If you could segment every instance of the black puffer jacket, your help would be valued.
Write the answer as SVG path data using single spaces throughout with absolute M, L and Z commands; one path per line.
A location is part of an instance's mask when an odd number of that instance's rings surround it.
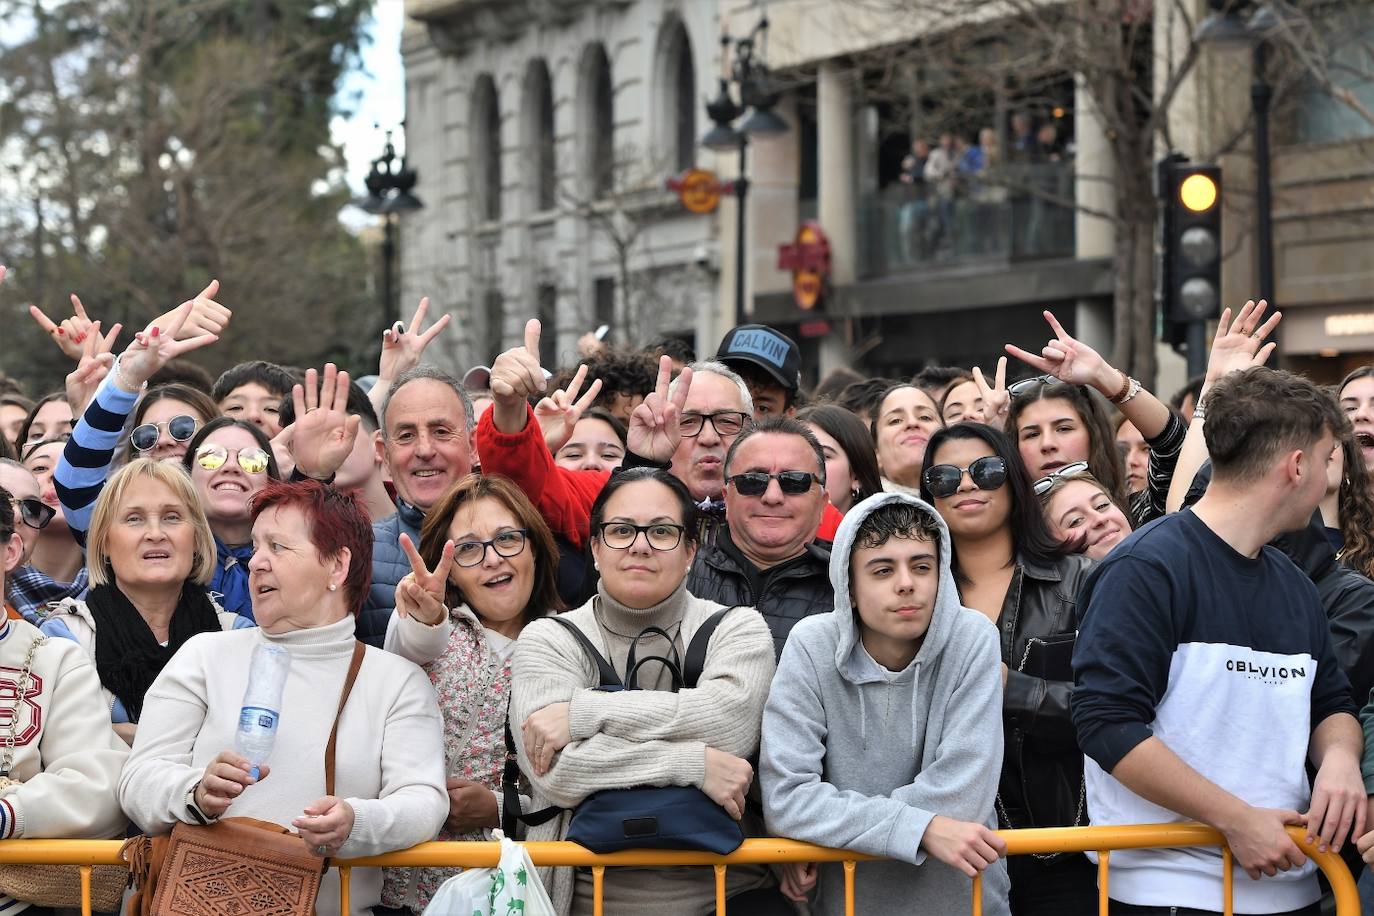
M 834 593 L 828 570 L 830 554 L 827 548 L 813 542 L 800 556 L 761 572 L 753 569 L 734 544 L 727 524 L 719 524 L 712 543 L 700 547 L 688 575 L 687 588 L 692 595 L 728 606 L 755 607 L 767 621 L 775 643 L 775 655 L 780 656 L 790 630 L 800 620 L 813 614 L 834 611 Z
M 1071 651 L 1078 624 L 1077 595 L 1093 561 L 1082 555 L 1068 555 L 1048 567 L 1019 558 L 998 622 L 1002 657 L 1009 670 L 1004 696 L 1004 762 L 998 797 L 998 814 L 1005 828 L 1067 826 L 1087 823 L 1082 783 L 1083 761 L 1070 715 L 1072 685 Z

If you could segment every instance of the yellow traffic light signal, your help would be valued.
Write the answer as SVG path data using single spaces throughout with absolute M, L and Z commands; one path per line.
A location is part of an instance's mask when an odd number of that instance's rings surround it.
M 1218 187 L 1213 178 L 1206 174 L 1196 173 L 1184 178 L 1179 187 L 1179 198 L 1181 202 L 1188 210 L 1198 213 L 1204 212 L 1212 208 L 1216 203 L 1218 196 Z

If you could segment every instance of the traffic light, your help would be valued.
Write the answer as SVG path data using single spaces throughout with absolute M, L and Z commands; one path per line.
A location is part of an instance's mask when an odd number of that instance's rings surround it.
M 1221 309 L 1221 170 L 1217 166 L 1192 164 L 1178 156 L 1161 161 L 1159 168 L 1159 189 L 1161 201 L 1161 264 L 1159 297 L 1165 322 L 1177 325 L 1217 319 Z

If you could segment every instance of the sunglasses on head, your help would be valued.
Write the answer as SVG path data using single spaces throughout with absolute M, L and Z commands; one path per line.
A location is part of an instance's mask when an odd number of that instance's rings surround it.
M 926 469 L 923 474 L 923 480 L 931 495 L 936 498 L 950 497 L 958 491 L 964 474 L 967 473 L 975 486 L 982 490 L 990 491 L 995 490 L 1003 485 L 1007 477 L 1007 467 L 1004 460 L 997 456 L 987 456 L 974 461 L 966 469 L 949 464 L 936 465 Z
M 29 497 L 15 500 L 22 521 L 31 528 L 42 529 L 46 527 L 56 514 L 56 509 L 44 503 L 38 498 Z
M 746 472 L 728 477 L 727 483 L 732 484 L 739 495 L 751 497 L 762 496 L 767 490 L 771 480 L 777 479 L 782 493 L 786 495 L 799 495 L 807 493 L 814 483 L 819 483 L 818 477 L 810 472 L 798 471 L 785 471 L 774 474 L 759 472 Z
M 1015 382 L 1007 387 L 1008 394 L 1011 398 L 1015 398 L 1029 391 L 1037 385 L 1044 384 L 1053 384 L 1059 381 L 1055 376 L 1049 375 L 1042 375 Z
M 245 472 L 251 474 L 259 474 L 267 471 L 269 463 L 269 455 L 257 446 L 235 450 L 238 465 Z M 195 461 L 200 467 L 208 471 L 218 470 L 228 461 L 229 451 L 222 446 L 213 444 L 203 444 L 196 450 Z
M 194 436 L 197 428 L 197 421 L 189 415 L 177 415 L 161 423 L 145 423 L 134 428 L 130 435 L 130 442 L 137 451 L 146 452 L 155 448 L 160 437 L 160 429 L 165 426 L 171 438 L 177 442 L 185 442 Z
M 1062 478 L 1071 478 L 1089 470 L 1088 462 L 1080 461 L 1066 465 L 1035 481 L 1034 486 L 1034 491 L 1037 496 L 1043 495 L 1050 490 L 1056 480 Z

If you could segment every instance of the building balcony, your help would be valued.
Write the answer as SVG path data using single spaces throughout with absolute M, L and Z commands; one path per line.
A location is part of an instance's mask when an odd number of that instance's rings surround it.
M 983 263 L 992 265 L 1031 260 L 1072 257 L 1075 253 L 1074 174 L 1070 161 L 1030 165 L 1015 165 L 978 175 L 964 175 L 941 185 L 896 183 L 860 199 L 858 218 L 859 252 L 858 274 L 864 279 Z

